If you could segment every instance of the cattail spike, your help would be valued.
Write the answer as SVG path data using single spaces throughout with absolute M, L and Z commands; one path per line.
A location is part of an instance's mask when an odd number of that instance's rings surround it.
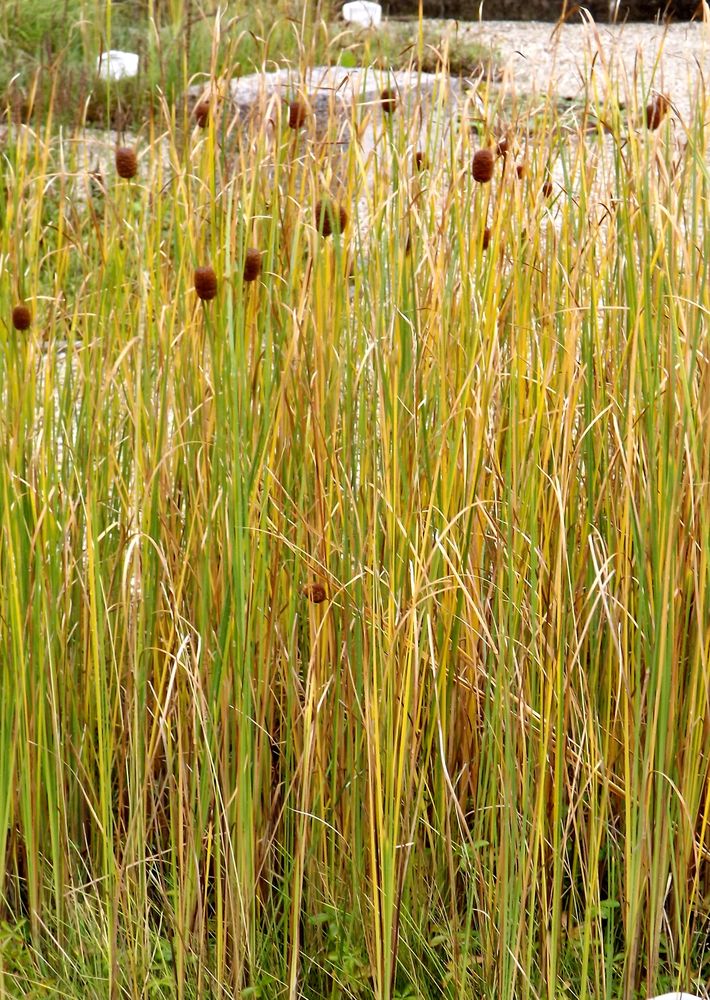
M 327 594 L 325 586 L 320 583 L 313 583 L 305 586 L 303 590 L 304 595 L 313 603 L 318 604 L 326 600 Z
M 14 328 L 19 331 L 25 331 L 29 329 L 32 321 L 32 316 L 30 308 L 25 303 L 20 303 L 15 306 L 12 311 L 12 323 Z
M 294 130 L 302 128 L 306 123 L 308 116 L 308 108 L 305 102 L 298 97 L 289 103 L 288 108 L 288 127 Z
M 214 299 L 217 293 L 217 279 L 216 274 L 212 266 L 208 265 L 196 267 L 194 274 L 194 288 L 199 298 L 204 301 L 208 301 Z
M 645 121 L 646 127 L 650 130 L 654 130 L 658 129 L 670 109 L 670 100 L 664 95 L 659 93 L 654 95 L 645 110 Z
M 391 114 L 396 109 L 397 103 L 397 95 L 395 90 L 390 87 L 385 87 L 380 94 L 380 104 L 384 113 Z
M 208 99 L 201 99 L 195 107 L 194 111 L 194 115 L 197 125 L 202 129 L 206 128 L 209 122 L 210 114 L 210 103 Z
M 262 252 L 255 248 L 249 248 L 246 250 L 243 277 L 244 282 L 253 282 L 260 276 L 262 269 Z
M 495 162 L 495 154 L 493 150 L 489 148 L 484 148 L 477 151 L 473 157 L 472 171 L 474 179 L 480 183 L 487 183 L 492 179 Z
M 344 207 L 327 199 L 321 199 L 316 203 L 315 210 L 316 228 L 323 237 L 328 237 L 335 233 L 341 233 L 345 230 L 348 220 L 348 214 Z
M 117 147 L 115 154 L 115 160 L 116 170 L 120 178 L 131 179 L 137 174 L 137 156 L 135 150 L 130 147 Z

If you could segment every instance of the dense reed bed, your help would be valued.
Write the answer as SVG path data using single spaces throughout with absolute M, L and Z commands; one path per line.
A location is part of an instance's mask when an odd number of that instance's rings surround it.
M 699 89 L 692 122 L 665 108 L 655 129 L 649 87 L 620 84 L 592 93 L 573 121 L 549 97 L 503 121 L 493 89 L 445 132 L 414 146 L 403 101 L 356 103 L 353 127 L 368 116 L 377 138 L 372 149 L 334 147 L 336 119 L 317 140 L 312 121 L 277 102 L 245 123 L 212 113 L 181 123 L 170 106 L 136 139 L 137 175 L 118 177 L 112 155 L 99 180 L 80 166 L 81 137 L 17 127 L 3 148 L 4 220 L 0 248 L 0 678 L 0 993 L 5 996 L 338 998 L 613 998 L 656 986 L 707 982 L 710 899 L 709 442 L 707 107 Z M 477 148 L 497 147 L 490 181 L 473 179 Z M 15 328 L 12 308 L 25 303 L 30 328 Z

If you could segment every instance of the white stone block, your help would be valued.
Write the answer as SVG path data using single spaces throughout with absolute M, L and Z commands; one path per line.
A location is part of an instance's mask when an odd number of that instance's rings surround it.
M 97 65 L 99 76 L 102 80 L 118 80 L 136 76 L 138 71 L 139 56 L 134 53 L 115 50 L 110 50 L 102 53 L 98 60 Z
M 370 0 L 354 0 L 343 5 L 342 14 L 345 21 L 364 27 L 376 27 L 380 24 L 382 16 L 382 9 L 381 5 Z

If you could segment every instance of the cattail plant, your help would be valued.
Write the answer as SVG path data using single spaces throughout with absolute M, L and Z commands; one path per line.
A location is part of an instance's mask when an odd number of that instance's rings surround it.
M 670 108 L 670 100 L 664 95 L 657 92 L 652 98 L 645 110 L 645 121 L 646 127 L 650 130 L 657 130 L 666 116 Z
M 415 170 L 422 171 L 429 168 L 429 161 L 426 153 L 421 150 L 417 150 L 414 155 L 413 161 Z
M 308 108 L 305 102 L 301 98 L 297 98 L 288 103 L 288 128 L 295 130 L 302 128 L 306 123 L 308 116 Z
M 116 148 L 115 157 L 116 170 L 120 178 L 131 179 L 137 174 L 137 156 L 135 150 L 131 147 L 120 146 Z
M 348 220 L 348 215 L 346 210 L 342 205 L 335 203 L 328 199 L 320 199 L 316 204 L 315 209 L 316 227 L 319 233 L 324 237 L 328 237 L 335 233 L 341 233 L 345 230 Z
M 24 303 L 20 303 L 15 306 L 12 311 L 12 323 L 14 328 L 19 331 L 26 331 L 30 327 L 32 320 L 32 316 L 30 308 Z
M 204 130 L 208 124 L 210 116 L 210 103 L 208 99 L 201 99 L 195 107 L 194 111 L 194 115 L 197 125 Z
M 491 181 L 495 163 L 495 153 L 491 148 L 478 149 L 473 158 L 472 171 L 474 179 L 480 183 L 486 183 Z
M 194 288 L 199 298 L 203 301 L 208 301 L 214 299 L 217 293 L 217 278 L 214 269 L 211 265 L 204 265 L 196 268 L 194 272 Z
M 390 114 L 396 109 L 397 103 L 397 95 L 395 90 L 390 87 L 385 87 L 380 94 L 380 102 L 383 112 Z
M 324 122 L 306 76 L 277 96 L 278 135 L 262 113 L 229 116 L 218 84 L 206 82 L 176 124 L 172 102 L 154 108 L 148 141 L 117 132 L 138 168 L 135 183 L 107 168 L 106 221 L 91 201 L 72 210 L 73 177 L 89 186 L 90 160 L 80 131 L 65 141 L 49 125 L 7 137 L 0 159 L 2 461 L 0 465 L 0 980 L 6 997 L 50 976 L 56 993 L 72 1000 L 90 974 L 110 975 L 114 996 L 242 997 L 263 982 L 264 996 L 456 998 L 651 997 L 652 984 L 708 981 L 710 854 L 707 662 L 710 607 L 707 313 L 709 92 L 698 86 L 679 142 L 665 142 L 680 90 L 654 134 L 650 82 L 630 114 L 637 131 L 628 143 L 584 138 L 585 121 L 619 116 L 613 90 L 591 87 L 577 138 L 555 92 L 520 101 L 513 90 L 486 95 L 480 136 L 464 118 L 410 117 L 408 92 L 383 74 L 362 121 L 331 102 Z M 224 18 L 207 66 L 220 81 L 243 46 Z M 217 3 L 155 0 L 156 12 L 194 13 Z M 358 125 L 370 129 L 373 149 L 335 148 Z M 281 29 L 250 54 L 261 65 L 276 57 Z M 309 16 L 302 68 L 322 47 Z M 379 109 L 385 83 L 397 90 L 396 111 Z M 199 101 L 210 101 L 206 131 L 199 131 Z M 8 11 L 41 5 L 9 0 Z
M 246 251 L 243 278 L 244 282 L 253 282 L 260 276 L 262 269 L 262 255 L 261 251 L 255 248 L 248 248 Z
M 318 604 L 323 602 L 326 600 L 327 594 L 325 586 L 321 583 L 316 582 L 306 585 L 303 590 L 304 595 L 311 603 Z

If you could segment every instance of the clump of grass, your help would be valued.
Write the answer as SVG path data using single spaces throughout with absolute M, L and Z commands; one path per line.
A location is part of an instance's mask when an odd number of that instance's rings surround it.
M 278 130 L 266 114 L 185 130 L 168 100 L 141 139 L 141 178 L 128 185 L 109 167 L 114 143 L 106 140 L 101 199 L 82 196 L 93 171 L 83 130 L 10 129 L 2 160 L 5 214 L 0 251 L 6 318 L 20 295 L 42 315 L 41 336 L 4 335 L 0 355 L 0 900 L 0 993 L 11 997 L 53 992 L 68 996 L 346 996 L 392 1000 L 479 996 L 633 997 L 639 988 L 696 986 L 707 978 L 708 779 L 707 623 L 710 609 L 707 313 L 708 309 L 707 97 L 699 88 L 692 121 L 650 133 L 621 119 L 618 96 L 627 100 L 630 122 L 642 122 L 646 96 L 601 87 L 572 124 L 553 97 L 525 105 L 510 127 L 509 157 L 482 187 L 473 177 L 472 129 L 455 121 L 443 139 L 414 97 L 365 143 L 340 148 L 335 118 L 323 137 Z M 259 294 L 238 279 L 257 241 Z M 499 135 L 491 90 L 480 115 L 483 136 Z M 349 126 L 359 139 L 373 111 L 355 101 Z M 528 183 L 516 184 L 513 150 L 526 165 Z M 427 171 L 411 170 L 415 149 L 427 152 Z M 317 28 L 305 22 L 300 40 L 305 54 Z M 589 135 L 589 118 L 611 129 Z
M 162 99 L 176 105 L 183 98 L 188 80 L 205 73 L 239 75 L 260 70 L 263 60 L 296 65 L 303 55 L 305 42 L 298 36 L 299 8 L 290 0 L 275 0 L 267 5 L 254 5 L 247 10 L 236 0 L 196 2 L 192 0 L 119 0 L 6 0 L 0 7 L 0 81 L 9 113 L 14 121 L 42 123 L 51 107 L 55 121 L 72 126 L 85 122 L 93 126 L 135 131 L 160 114 Z M 101 52 L 110 48 L 127 49 L 140 55 L 138 77 L 108 82 L 98 79 L 97 60 Z M 324 37 L 309 24 L 313 39 L 312 54 L 322 61 L 327 58 L 330 32 L 337 35 L 338 27 L 328 27 Z M 319 4 L 319 16 L 329 26 L 334 19 L 328 4 Z M 225 29 L 226 44 L 214 47 L 213 41 Z
M 446 24 L 424 20 L 420 37 L 418 20 L 387 20 L 376 30 L 344 28 L 335 33 L 331 45 L 332 51 L 340 53 L 338 60 L 345 65 L 374 65 L 382 69 L 407 69 L 411 66 L 424 72 L 434 73 L 442 69 L 454 76 L 477 77 L 481 75 L 494 78 L 498 72 L 498 56 L 496 51 L 476 41 L 475 30 L 460 28 L 453 22 Z

